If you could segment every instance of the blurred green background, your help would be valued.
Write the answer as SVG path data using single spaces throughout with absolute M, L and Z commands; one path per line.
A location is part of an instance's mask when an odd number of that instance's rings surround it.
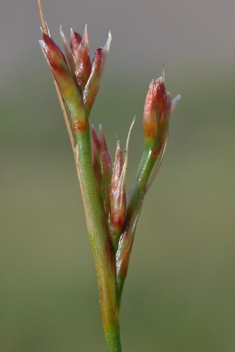
M 166 85 L 173 98 L 178 92 L 183 96 L 171 119 L 169 143 L 163 165 L 146 199 L 139 222 L 124 293 L 121 314 L 121 328 L 123 352 L 235 352 L 235 230 L 234 201 L 235 119 L 234 17 L 235 1 L 172 1 L 132 0 L 74 1 L 44 0 L 43 5 L 52 35 L 59 44 L 59 24 L 63 25 L 64 32 L 68 35 L 70 26 L 81 33 L 87 22 L 90 39 L 91 57 L 97 47 L 105 43 L 108 31 L 112 30 L 113 40 L 101 88 L 91 115 L 92 123 L 97 127 L 101 122 L 113 158 L 117 133 L 123 149 L 128 129 L 134 114 L 137 118 L 131 140 L 128 185 L 133 181 L 143 147 L 141 124 L 143 105 L 150 80 L 161 75 L 163 61 L 166 68 Z M 71 149 L 49 70 L 38 45 L 40 23 L 36 1 L 1 1 L 0 24 L 0 89 L 1 123 L 0 134 L 1 168 L 0 207 L 0 352 L 52 352 L 105 351 L 106 347 L 102 330 L 96 276 L 87 234 L 79 189 Z

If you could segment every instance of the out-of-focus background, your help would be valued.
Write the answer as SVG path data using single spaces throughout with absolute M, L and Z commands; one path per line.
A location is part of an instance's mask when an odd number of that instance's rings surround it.
M 68 37 L 70 27 L 81 33 L 88 22 L 91 57 L 96 48 L 106 42 L 108 30 L 112 30 L 113 40 L 107 62 L 101 88 L 91 115 L 92 123 L 97 127 L 101 122 L 113 158 L 117 133 L 123 147 L 132 118 L 136 114 L 136 122 L 131 140 L 128 185 L 132 183 L 143 148 L 141 121 L 144 101 L 150 80 L 161 75 L 163 62 L 166 68 L 166 85 L 173 98 L 178 92 L 183 96 L 171 118 L 170 135 L 166 156 L 160 171 L 146 199 L 140 219 L 123 296 L 121 315 L 121 328 L 123 352 L 233 352 L 235 348 L 235 218 L 234 214 L 235 132 L 235 75 L 234 22 L 235 4 L 233 0 L 162 1 L 158 0 L 79 0 L 44 0 L 43 4 L 46 18 L 55 41 L 60 44 L 59 29 L 60 23 Z M 40 21 L 36 1 L 2 0 L 0 7 L 0 138 L 1 164 L 0 181 L 0 351 L 5 352 L 59 352 L 106 351 L 101 323 L 97 285 L 92 255 L 90 250 L 72 152 L 49 69 L 38 45 Z

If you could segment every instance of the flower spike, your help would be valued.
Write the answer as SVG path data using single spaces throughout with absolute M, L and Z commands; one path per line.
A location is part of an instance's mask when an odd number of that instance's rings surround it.
M 88 233 L 95 263 L 98 282 L 103 326 L 109 352 L 121 352 L 119 324 L 119 315 L 122 293 L 126 277 L 137 224 L 145 196 L 156 174 L 163 159 L 167 145 L 170 116 L 180 98 L 179 94 L 172 102 L 170 95 L 165 88 L 165 71 L 163 66 L 163 76 L 150 83 L 145 102 L 142 122 L 144 141 L 144 149 L 141 161 L 133 183 L 127 194 L 126 183 L 129 141 L 135 120 L 135 117 L 128 132 L 124 159 L 118 140 L 112 171 L 110 157 L 104 134 L 100 124 L 98 133 L 91 127 L 88 117 L 99 89 L 106 59 L 109 51 L 112 37 L 110 31 L 105 46 L 97 49 L 91 63 L 90 59 L 87 26 L 85 26 L 83 37 L 71 29 L 69 44 L 60 26 L 60 33 L 64 48 L 65 56 L 51 38 L 42 11 L 41 0 L 38 0 L 43 29 L 42 34 L 43 38 L 40 42 L 41 47 L 55 80 L 55 85 L 64 115 L 75 159 L 76 168 L 84 207 Z

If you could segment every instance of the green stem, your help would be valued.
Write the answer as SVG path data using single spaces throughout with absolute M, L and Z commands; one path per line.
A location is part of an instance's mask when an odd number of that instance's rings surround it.
M 146 187 L 156 162 L 155 158 L 153 158 L 152 153 L 153 148 L 154 144 L 153 144 L 152 140 L 146 140 L 145 143 L 145 149 L 143 153 L 142 157 L 134 182 L 134 188 L 130 198 L 128 207 L 127 212 L 127 223 L 129 223 L 134 214 L 134 213 L 139 212 L 142 199 L 145 193 Z
M 89 237 L 95 262 L 99 289 L 101 311 L 104 331 L 108 348 L 108 352 L 121 352 L 119 329 L 119 311 L 116 307 L 116 279 L 115 258 L 112 246 L 111 246 L 108 234 L 106 231 L 103 221 L 101 207 L 96 187 L 91 154 L 90 131 L 89 126 L 83 131 L 77 133 L 78 159 L 77 164 L 83 201 Z
M 133 243 L 136 226 L 143 202 L 144 197 L 147 185 L 156 162 L 152 155 L 152 152 L 154 144 L 151 140 L 145 140 L 145 149 L 137 172 L 134 183 L 133 187 L 128 204 L 127 213 L 125 221 L 125 227 L 122 233 L 119 243 L 118 250 L 116 254 L 116 258 L 117 278 L 116 277 L 117 285 L 117 304 L 120 309 L 121 299 L 124 284 L 127 273 L 130 256 L 131 251 Z
M 136 174 L 134 184 L 135 182 L 142 183 L 144 187 L 144 183 L 145 182 L 141 182 L 141 180 L 145 180 L 146 181 L 145 183 L 147 183 L 149 177 L 152 171 L 154 165 L 156 161 L 152 156 L 152 152 L 154 148 L 155 144 L 155 142 L 154 140 L 145 138 L 144 143 L 144 150 L 140 163 L 139 167 Z M 147 180 L 146 178 L 147 176 Z
M 120 333 L 119 324 L 115 325 L 117 326 L 113 326 L 104 330 L 105 332 L 106 341 L 108 352 L 122 352 L 120 338 Z

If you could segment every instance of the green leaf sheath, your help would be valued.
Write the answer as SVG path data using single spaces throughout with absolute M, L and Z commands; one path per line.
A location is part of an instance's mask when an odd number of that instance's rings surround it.
M 116 308 L 116 278 L 115 259 L 113 249 L 110 243 L 109 237 L 104 225 L 95 180 L 92 163 L 90 136 L 90 129 L 89 124 L 86 129 L 77 133 L 78 161 L 81 185 L 81 192 L 82 192 L 88 230 L 89 237 L 95 262 L 99 288 L 101 310 L 104 330 L 108 348 L 108 352 L 121 352 L 119 329 L 119 312 Z
M 156 159 L 152 156 L 153 154 L 153 150 L 155 145 L 155 141 L 154 140 L 145 138 L 145 147 L 139 167 L 137 173 L 135 177 L 134 186 L 136 183 L 135 193 L 136 193 L 135 197 L 137 202 L 142 193 L 144 193 L 149 179 L 155 165 L 156 161 Z M 132 205 L 135 206 L 135 204 Z

